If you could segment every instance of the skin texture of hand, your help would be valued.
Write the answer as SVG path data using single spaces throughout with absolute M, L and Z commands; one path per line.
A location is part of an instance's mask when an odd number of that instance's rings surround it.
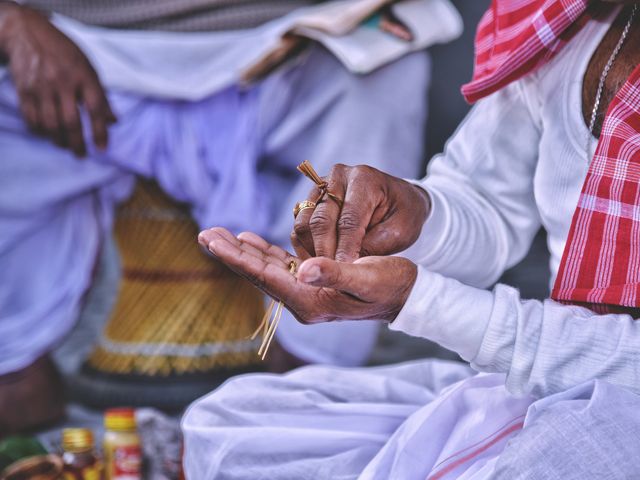
M 87 58 L 73 42 L 51 24 L 46 17 L 34 10 L 11 3 L 0 1 L 0 53 L 8 60 L 9 68 L 19 99 L 21 111 L 26 122 L 33 131 L 51 139 L 59 146 L 70 149 L 76 156 L 85 156 L 86 148 L 80 117 L 79 106 L 84 107 L 89 114 L 94 144 L 101 149 L 106 148 L 108 141 L 108 126 L 116 121 L 98 77 Z
M 418 237 L 430 209 L 430 201 L 425 191 L 401 179 L 394 177 L 368 166 L 351 167 L 337 164 L 325 179 L 328 184 L 328 191 L 344 200 L 342 207 L 334 200 L 327 197 L 314 208 L 301 210 L 296 218 L 291 238 L 292 244 L 299 258 L 320 257 L 334 258 L 342 262 L 350 262 L 369 255 L 387 255 L 400 252 L 412 245 Z M 313 202 L 319 195 L 318 188 L 313 188 L 307 199 Z
M 272 245 L 253 233 L 242 233 L 237 238 L 223 228 L 214 228 L 201 232 L 198 238 L 200 244 L 208 250 L 235 272 L 246 278 L 267 294 L 283 302 L 299 321 L 306 324 L 332 321 L 340 319 L 376 319 L 393 321 L 403 306 L 415 282 L 418 268 L 407 259 L 397 257 L 367 257 L 359 259 L 352 263 L 343 263 L 327 258 L 310 258 L 299 264 L 300 260 L 279 247 Z M 298 262 L 298 270 L 295 276 L 289 272 L 290 261 Z

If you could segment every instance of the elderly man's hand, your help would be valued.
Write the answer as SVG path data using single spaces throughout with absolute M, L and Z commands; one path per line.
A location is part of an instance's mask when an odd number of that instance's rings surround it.
M 402 308 L 414 284 L 417 273 L 416 266 L 408 260 L 398 257 L 368 257 L 357 260 L 353 263 L 342 263 L 326 258 L 314 258 L 306 260 L 300 265 L 295 276 L 289 272 L 290 261 L 300 261 L 280 248 L 270 244 L 255 234 L 243 233 L 236 238 L 224 228 L 213 228 L 200 233 L 199 242 L 224 263 L 268 294 L 284 303 L 301 323 L 325 322 L 340 319 L 378 319 L 392 321 Z
M 300 257 L 321 256 L 335 259 L 342 262 L 351 262 L 361 256 L 394 254 L 406 249 L 415 242 L 427 217 L 430 207 L 429 197 L 424 190 L 403 180 L 386 174 L 371 167 L 336 165 L 325 180 L 328 184 L 328 191 L 344 200 L 342 207 L 333 199 L 327 197 L 313 209 L 303 209 L 298 214 L 291 237 L 292 245 Z M 314 188 L 307 198 L 313 202 L 319 195 L 318 189 Z
M 50 138 L 59 146 L 69 149 L 78 156 L 82 156 L 87 152 L 78 107 L 83 106 L 89 114 L 94 142 L 97 147 L 105 148 L 108 141 L 108 126 L 116 120 L 97 75 L 90 63 L 80 49 L 41 14 L 32 9 L 9 2 L 0 0 L 0 55 L 8 59 L 10 72 L 19 98 L 20 106 L 26 123 L 37 133 Z

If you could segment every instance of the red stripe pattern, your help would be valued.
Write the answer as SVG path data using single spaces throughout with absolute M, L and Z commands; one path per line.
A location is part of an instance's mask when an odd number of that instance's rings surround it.
M 627 307 L 640 307 L 639 291 L 640 283 L 640 70 L 638 66 L 610 104 L 596 152 L 589 169 L 573 219 L 557 278 L 551 297 L 563 301 L 580 302 L 592 304 L 619 305 Z
M 462 93 L 469 102 L 474 102 L 500 89 L 549 61 L 582 27 L 590 18 L 611 7 L 587 0 L 494 0 L 480 21 L 476 35 L 474 72 L 472 82 L 462 87 Z
M 592 305 L 611 305 L 640 308 L 640 65 L 631 75 L 609 106 L 595 155 L 589 168 L 573 218 L 552 296 L 555 300 Z M 494 0 L 479 25 L 476 41 L 476 58 L 473 80 L 461 89 L 467 100 L 473 102 L 502 88 L 549 61 L 591 18 L 608 13 L 612 7 L 602 2 L 591 2 L 587 0 Z

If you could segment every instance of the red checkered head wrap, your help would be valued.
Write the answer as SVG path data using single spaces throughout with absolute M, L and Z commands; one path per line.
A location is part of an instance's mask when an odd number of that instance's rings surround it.
M 640 307 L 640 66 L 638 66 L 618 92 L 608 108 L 595 154 L 589 168 L 573 218 L 552 296 L 558 301 L 604 306 Z M 580 0 L 494 0 L 479 25 L 476 41 L 476 57 L 473 80 L 461 89 L 467 100 L 473 102 L 500 89 L 549 61 L 591 18 L 610 12 L 613 6 L 598 1 Z

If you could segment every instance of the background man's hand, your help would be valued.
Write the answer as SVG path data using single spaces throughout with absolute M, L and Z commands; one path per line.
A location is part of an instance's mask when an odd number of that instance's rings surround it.
M 303 209 L 298 214 L 291 237 L 292 245 L 302 259 L 312 256 L 333 258 L 342 262 L 352 262 L 361 256 L 378 255 L 387 255 L 400 252 L 413 244 L 419 235 L 430 208 L 429 198 L 425 191 L 403 180 L 386 174 L 368 166 L 351 167 L 337 164 L 325 180 L 328 184 L 328 191 L 345 200 L 342 208 L 332 199 L 327 197 L 313 209 Z M 307 198 L 313 202 L 319 195 L 318 189 L 314 188 Z
M 289 272 L 290 261 L 301 261 L 278 247 L 270 244 L 255 234 L 243 233 L 236 238 L 224 228 L 213 228 L 200 233 L 199 242 L 224 263 L 271 296 L 282 301 L 301 323 L 325 322 L 340 319 L 377 319 L 393 321 L 404 304 L 414 284 L 417 273 L 416 266 L 408 260 L 398 257 L 368 257 L 359 259 L 352 263 L 343 263 L 327 258 L 312 258 L 300 263 L 296 277 Z
M 21 110 L 26 122 L 36 133 L 49 137 L 59 146 L 70 149 L 78 156 L 85 156 L 86 150 L 78 106 L 82 105 L 89 113 L 94 143 L 98 148 L 105 149 L 108 141 L 108 125 L 116 121 L 96 73 L 86 57 L 76 45 L 39 13 L 31 9 L 0 0 L 0 53 L 9 61 L 9 68 L 19 99 Z

